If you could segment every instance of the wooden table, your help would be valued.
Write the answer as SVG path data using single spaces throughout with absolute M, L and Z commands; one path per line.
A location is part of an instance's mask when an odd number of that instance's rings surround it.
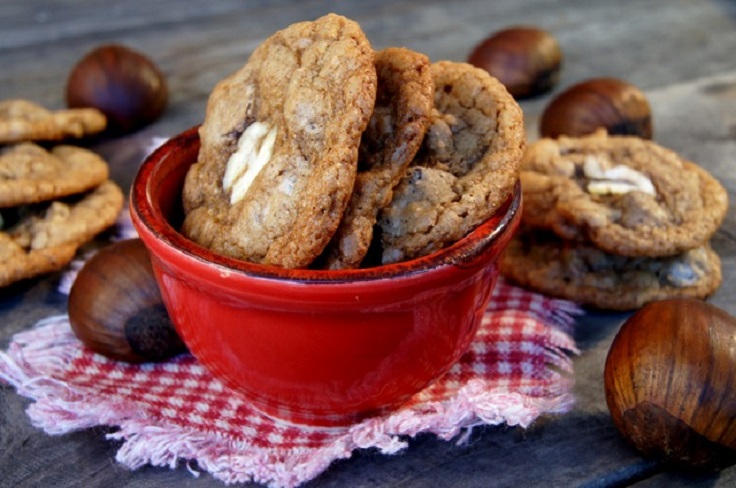
M 566 57 L 560 84 L 553 94 L 522 103 L 530 139 L 535 139 L 539 115 L 553 95 L 573 83 L 598 76 L 621 77 L 644 89 L 653 106 L 656 141 L 709 168 L 728 188 L 733 202 L 736 198 L 736 3 L 727 0 L 657 0 L 593 1 L 471 0 L 466 2 L 393 0 L 349 2 L 278 0 L 219 0 L 215 1 L 149 0 L 50 2 L 43 0 L 4 0 L 0 5 L 0 99 L 22 97 L 56 108 L 62 107 L 65 81 L 71 66 L 88 50 L 104 42 L 121 42 L 148 54 L 165 72 L 171 88 L 171 105 L 158 122 L 131 138 L 174 134 L 202 121 L 206 98 L 215 82 L 241 66 L 257 44 L 274 31 L 296 21 L 316 18 L 332 10 L 359 21 L 375 48 L 403 45 L 426 53 L 433 60 L 465 60 L 472 47 L 491 32 L 515 24 L 531 24 L 547 29 L 559 39 Z M 672 473 L 642 458 L 617 435 L 605 406 L 602 377 L 605 354 L 625 314 L 590 313 L 579 320 L 575 337 L 583 353 L 576 360 L 576 408 L 566 415 L 542 419 L 527 430 L 500 427 L 479 429 L 469 444 L 459 447 L 429 436 L 417 438 L 403 454 L 390 457 L 362 451 L 349 460 L 338 462 L 309 486 L 397 487 L 442 486 L 543 486 L 736 487 L 736 467 L 714 474 Z M 114 462 L 115 445 L 96 429 L 52 438 L 31 426 L 24 410 L 29 402 L 8 386 L 0 386 L 0 486 L 204 487 L 222 485 L 206 474 L 196 479 L 182 466 L 175 470 L 146 467 L 132 473 Z M 66 298 L 57 292 L 58 274 L 0 290 L 0 348 L 5 349 L 12 335 L 48 315 L 66 312 Z M 723 260 L 724 283 L 710 301 L 736 315 L 736 213 L 734 205 L 712 244 Z M 129 185 L 138 155 L 107 149 L 114 176 L 122 185 Z

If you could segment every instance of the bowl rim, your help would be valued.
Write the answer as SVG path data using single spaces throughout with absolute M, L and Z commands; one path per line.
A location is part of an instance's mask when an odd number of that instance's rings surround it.
M 148 233 L 150 237 L 179 254 L 208 265 L 214 265 L 232 273 L 237 273 L 254 278 L 301 283 L 330 284 L 363 282 L 411 276 L 450 266 L 471 267 L 478 256 L 509 232 L 513 232 L 520 216 L 522 197 L 520 181 L 516 180 L 512 193 L 494 214 L 461 239 L 430 254 L 392 264 L 357 269 L 335 270 L 313 269 L 291 269 L 251 262 L 218 254 L 191 240 L 174 227 L 163 215 L 160 206 L 153 199 L 151 178 L 166 162 L 170 153 L 183 145 L 199 144 L 198 125 L 171 137 L 146 157 L 138 169 L 130 189 L 129 208 L 133 222 L 139 234 Z

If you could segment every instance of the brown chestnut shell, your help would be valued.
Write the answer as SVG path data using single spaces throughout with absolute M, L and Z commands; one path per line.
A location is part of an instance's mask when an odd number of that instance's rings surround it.
M 595 78 L 573 85 L 555 97 L 546 107 L 540 121 L 540 136 L 545 137 L 556 138 L 562 135 L 577 137 L 593 133 L 600 128 L 604 128 L 610 135 L 632 135 L 651 140 L 653 134 L 652 113 L 648 99 L 639 88 L 625 81 L 614 78 Z
M 471 52 L 468 58 L 468 63 L 485 70 L 500 81 L 516 99 L 530 98 L 548 92 L 558 83 L 563 57 L 561 48 L 555 37 L 541 29 L 529 26 L 515 26 L 496 32 L 478 44 Z
M 605 363 L 604 380 L 607 404 L 615 424 L 625 438 L 645 454 L 679 466 L 717 468 L 736 463 L 736 320 L 723 310 L 699 300 L 679 298 L 650 303 L 631 316 L 623 325 L 614 339 Z
M 165 77 L 151 59 L 139 52 L 122 45 L 106 44 L 93 49 L 77 62 L 70 72 L 66 87 L 66 103 L 71 108 L 93 107 L 104 113 L 108 120 L 108 133 L 121 134 L 132 132 L 149 124 L 160 117 L 167 105 L 169 91 Z
M 69 319 L 73 331 L 84 344 L 95 352 L 117 360 L 135 363 L 164 360 L 186 350 L 185 346 L 176 332 L 165 307 L 154 275 L 148 252 L 140 239 L 131 239 L 113 243 L 101 249 L 88 260 L 79 272 L 71 289 L 68 302 Z

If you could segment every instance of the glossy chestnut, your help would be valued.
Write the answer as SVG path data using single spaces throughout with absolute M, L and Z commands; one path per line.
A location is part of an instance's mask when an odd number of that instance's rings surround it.
M 164 306 L 153 272 L 148 252 L 140 239 L 130 239 L 113 243 L 99 250 L 87 261 L 79 272 L 71 289 L 68 302 L 68 312 L 72 330 L 85 345 L 96 352 L 114 359 L 134 363 L 164 360 L 184 351 L 185 347 L 175 330 Z
M 607 356 L 604 374 L 606 400 L 614 422 L 624 436 L 641 452 L 679 466 L 719 467 L 736 462 L 736 319 L 717 307 L 695 299 L 670 299 L 648 304 L 630 317 L 617 334 Z
M 151 59 L 141 53 L 121 45 L 110 44 L 97 47 L 88 53 L 74 65 L 68 77 L 66 88 L 66 104 L 71 108 L 93 107 L 104 113 L 108 120 L 108 131 L 112 133 L 127 133 L 141 128 L 156 120 L 163 112 L 168 102 L 168 87 L 165 77 Z
M 543 112 L 540 123 L 540 136 L 554 138 L 564 135 L 576 137 L 593 133 L 600 128 L 604 128 L 610 135 L 632 135 L 651 140 L 653 132 L 651 107 L 645 94 L 637 87 L 627 82 L 613 78 L 596 78 L 573 85 L 553 99 Z
M 529 26 L 517 26 L 498 31 L 482 41 L 473 49 L 468 58 L 468 62 L 487 71 L 504 85 L 512 96 L 518 99 L 533 97 L 549 91 L 558 83 L 563 57 L 561 48 L 556 38 L 548 32 L 538 28 Z

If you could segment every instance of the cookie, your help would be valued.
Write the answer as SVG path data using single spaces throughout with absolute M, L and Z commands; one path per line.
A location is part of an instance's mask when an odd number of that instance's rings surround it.
M 56 146 L 49 150 L 29 141 L 0 148 L 0 207 L 8 207 L 39 202 L 86 191 L 99 185 L 108 179 L 109 172 L 108 164 L 100 157 L 87 149 L 66 145 Z
M 349 269 L 359 267 L 368 250 L 373 237 L 373 231 L 379 211 L 390 203 L 393 190 L 419 149 L 429 122 L 429 116 L 433 107 L 434 85 L 430 72 L 430 62 L 426 56 L 408 49 L 391 47 L 376 53 L 375 58 L 378 85 L 375 106 L 368 126 L 362 137 L 359 153 L 359 166 L 353 192 L 340 224 L 325 253 L 324 267 L 328 269 Z
M 379 221 L 384 265 L 428 254 L 460 239 L 496 212 L 510 195 L 518 178 L 520 165 L 525 146 L 525 133 L 521 109 L 501 83 L 485 71 L 465 63 L 443 61 L 432 64 L 431 71 L 435 86 L 434 105 L 429 127 L 417 156 L 394 191 L 392 202 L 382 211 Z
M 629 256 L 664 256 L 678 254 L 706 243 L 720 225 L 728 209 L 728 196 L 723 186 L 702 167 L 680 158 L 677 154 L 650 141 L 634 137 L 614 137 L 600 131 L 592 135 L 578 138 L 541 139 L 530 146 L 523 161 L 521 177 L 524 200 L 523 222 L 528 225 L 552 230 L 562 238 L 590 243 L 607 252 Z
M 315 21 L 298 23 L 274 34 L 255 50 L 244 67 L 217 84 L 209 99 L 204 123 L 200 129 L 201 147 L 197 161 L 187 174 L 183 194 L 185 217 L 182 232 L 192 240 L 220 254 L 250 261 L 290 268 L 306 267 L 321 253 L 335 232 L 351 194 L 357 171 L 358 150 L 361 136 L 369 121 L 376 97 L 376 73 L 372 47 L 356 22 L 331 13 Z
M 106 181 L 93 190 L 68 201 L 47 202 L 31 206 L 0 209 L 3 223 L 0 233 L 0 286 L 5 286 L 16 281 L 59 270 L 72 260 L 78 247 L 89 241 L 97 234 L 114 224 L 123 205 L 124 197 L 120 188 L 111 181 Z
M 19 99 L 11 99 L 0 102 L 0 143 L 11 143 L 29 141 L 56 141 L 68 138 L 79 138 L 101 132 L 105 129 L 107 122 L 105 115 L 97 109 L 89 108 L 50 110 L 30 101 Z
M 621 310 L 636 309 L 651 301 L 677 297 L 702 299 L 713 293 L 720 285 L 722 279 L 720 259 L 707 243 L 677 255 L 657 258 L 629 257 L 611 254 L 589 245 L 562 240 L 551 232 L 527 229 L 514 237 L 499 260 L 499 268 L 503 276 L 517 284 L 545 294 L 575 301 L 598 309 Z

